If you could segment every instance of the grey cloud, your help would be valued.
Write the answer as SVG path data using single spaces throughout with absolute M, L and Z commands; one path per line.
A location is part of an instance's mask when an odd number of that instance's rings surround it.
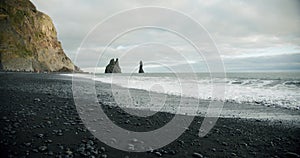
M 300 68 L 300 52 L 296 54 L 277 55 L 271 56 L 264 56 L 257 58 L 249 57 L 251 58 L 232 59 L 228 59 L 224 60 L 226 67 L 227 71 L 252 71 L 256 70 L 263 71 L 273 70 L 278 71 L 295 70 L 299 70 Z
M 237 71 L 238 70 L 275 70 L 297 70 L 300 61 L 294 59 L 300 57 L 296 53 L 300 51 L 300 2 L 296 0 L 285 1 L 279 0 L 270 0 L 262 1 L 258 0 L 246 1 L 242 0 L 232 1 L 223 1 L 219 0 L 209 1 L 183 0 L 179 1 L 167 0 L 162 1 L 158 0 L 132 0 L 128 1 L 118 0 L 114 1 L 94 0 L 87 1 L 83 0 L 50 0 L 46 1 L 36 0 L 32 0 L 38 9 L 50 15 L 56 25 L 59 37 L 68 56 L 74 60 L 78 49 L 83 39 L 95 25 L 109 16 L 124 9 L 146 6 L 155 6 L 171 8 L 182 12 L 193 18 L 208 30 L 220 51 L 221 55 L 224 59 L 227 70 Z M 102 67 L 105 66 L 110 58 L 120 57 L 128 49 L 145 42 L 154 42 L 171 45 L 175 49 L 181 51 L 186 57 L 188 61 L 196 61 L 192 65 L 198 71 L 205 70 L 202 57 L 187 43 L 181 39 L 162 30 L 149 29 L 145 29 L 138 32 L 133 32 L 124 36 L 115 42 L 102 58 L 98 66 Z M 165 62 L 177 69 L 182 69 L 188 65 L 180 62 L 185 60 L 159 47 L 146 50 L 138 49 L 140 55 L 135 58 L 125 58 L 121 61 L 124 67 L 132 67 L 136 64 L 135 60 L 139 60 Z M 80 55 L 80 61 L 79 66 L 83 67 L 89 67 L 99 55 L 100 51 L 104 46 L 100 39 L 110 34 L 110 30 L 104 34 L 95 36 L 95 42 L 87 45 L 90 48 L 84 51 L 87 55 Z M 182 22 L 174 20 L 179 29 L 185 30 L 189 30 L 193 33 L 189 26 L 181 25 Z M 117 28 L 118 22 L 109 25 L 111 31 Z M 157 16 L 157 22 L 164 22 L 163 16 Z M 156 13 L 153 13 L 146 16 L 141 17 L 141 20 L 145 20 Z M 212 51 L 204 43 L 202 49 L 208 51 Z M 150 71 L 160 71 L 159 67 L 153 67 Z M 122 20 L 131 21 L 130 17 Z M 254 62 L 257 66 L 253 66 Z

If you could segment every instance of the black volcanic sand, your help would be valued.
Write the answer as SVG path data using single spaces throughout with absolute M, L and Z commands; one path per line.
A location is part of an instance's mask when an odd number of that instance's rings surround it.
M 289 126 L 279 123 L 271 123 L 267 121 L 231 118 L 220 118 L 217 123 L 207 136 L 200 138 L 198 136 L 198 130 L 204 118 L 196 117 L 187 131 L 172 143 L 160 149 L 144 153 L 125 152 L 110 147 L 96 139 L 85 127 L 78 115 L 73 101 L 71 88 L 72 84 L 70 77 L 66 77 L 55 74 L 6 73 L 0 73 L 0 87 L 1 91 L 0 96 L 0 150 L 1 157 L 70 157 L 114 157 L 118 158 L 127 157 L 215 157 L 299 157 L 300 153 L 300 129 L 296 126 Z M 130 116 L 121 109 L 105 104 L 108 102 L 100 100 L 108 100 L 113 97 L 107 92 L 98 94 L 99 101 L 104 110 L 111 119 L 117 124 L 122 127 L 136 131 L 146 131 L 160 127 L 171 119 L 174 115 L 167 113 L 160 112 L 147 119 Z M 99 83 L 96 85 L 103 89 L 110 89 L 108 84 Z

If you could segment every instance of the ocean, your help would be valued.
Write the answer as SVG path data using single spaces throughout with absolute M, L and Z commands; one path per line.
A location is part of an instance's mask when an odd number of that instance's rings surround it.
M 155 73 L 133 74 L 128 74 L 124 73 L 120 74 L 96 74 L 94 80 L 117 85 L 122 87 L 146 90 L 146 91 L 162 93 L 187 97 L 191 97 L 206 100 L 221 100 L 227 102 L 244 103 L 256 105 L 263 105 L 269 107 L 275 107 L 299 110 L 300 108 L 300 72 L 261 72 L 257 73 L 227 73 L 225 80 L 218 78 L 211 78 L 209 73 L 181 73 L 177 74 L 165 73 Z M 212 83 L 216 86 L 225 86 L 224 97 L 220 97 L 212 94 Z

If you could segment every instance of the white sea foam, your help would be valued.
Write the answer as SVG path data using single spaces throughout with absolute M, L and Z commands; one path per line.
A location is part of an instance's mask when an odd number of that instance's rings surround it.
M 220 86 L 224 83 L 226 85 L 225 98 L 226 101 L 230 101 L 238 103 L 243 103 L 260 104 L 268 106 L 276 106 L 293 109 L 300 109 L 300 83 L 298 79 L 282 79 L 274 78 L 276 79 L 248 78 L 236 78 L 234 77 L 228 78 L 224 81 L 217 78 L 212 79 L 207 77 L 199 76 L 196 78 L 185 75 L 182 77 L 161 74 L 133 75 L 119 74 L 121 75 L 113 75 L 108 74 L 104 75 L 97 75 L 95 80 L 107 83 L 115 84 L 123 87 L 139 89 L 156 92 L 197 98 L 202 99 L 211 99 L 224 100 L 212 95 L 212 80 L 214 81 L 215 86 Z

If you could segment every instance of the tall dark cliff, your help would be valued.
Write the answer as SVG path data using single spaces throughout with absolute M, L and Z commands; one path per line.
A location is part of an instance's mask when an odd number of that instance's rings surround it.
M 34 71 L 38 72 L 43 71 L 68 71 L 79 70 L 65 54 L 60 43 L 57 38 L 57 33 L 50 17 L 43 13 L 38 11 L 34 5 L 28 0 L 1 0 L 0 3 L 0 70 L 19 71 Z

